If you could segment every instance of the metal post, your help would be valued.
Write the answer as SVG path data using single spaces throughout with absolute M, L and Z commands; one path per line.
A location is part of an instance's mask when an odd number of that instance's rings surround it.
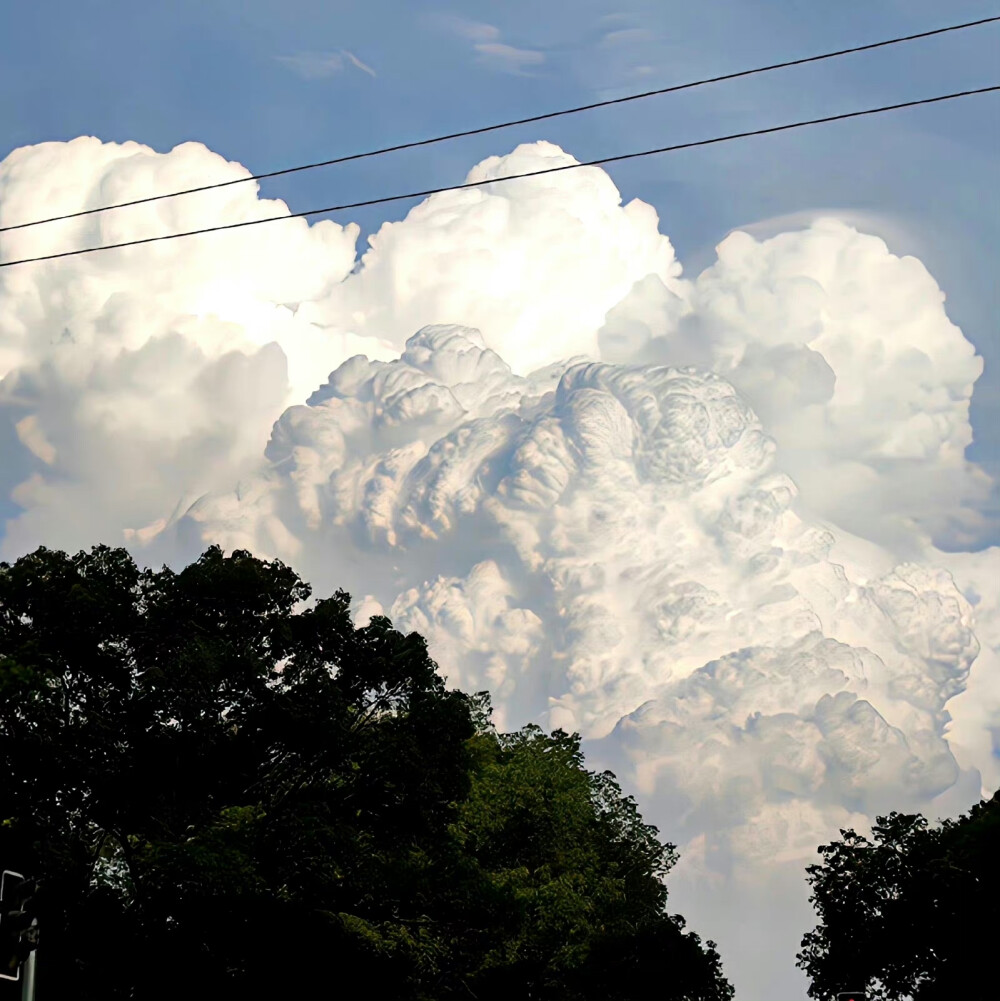
M 27 959 L 22 966 L 20 971 L 22 980 L 21 1001 L 35 1001 L 36 963 L 36 951 L 32 950 Z

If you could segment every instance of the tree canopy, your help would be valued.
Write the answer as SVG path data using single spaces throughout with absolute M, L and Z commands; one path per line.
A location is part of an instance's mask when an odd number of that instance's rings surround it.
M 894 813 L 876 819 L 871 840 L 847 829 L 839 841 L 819 847 L 824 863 L 807 868 L 820 925 L 804 937 L 797 964 L 812 978 L 811 998 L 831 998 L 837 991 L 866 989 L 873 1001 L 951 1001 L 988 1001 L 998 995 L 997 976 L 991 964 L 1000 925 L 1000 791 L 989 800 L 974 805 L 967 814 L 931 827 L 923 816 Z
M 677 859 L 610 774 L 586 771 L 577 736 L 532 727 L 504 735 L 491 728 L 489 698 L 447 689 L 420 636 L 401 634 L 382 616 L 357 629 L 344 590 L 309 605 L 310 589 L 286 565 L 212 547 L 183 571 L 139 569 L 125 550 L 101 546 L 74 556 L 42 548 L 0 569 L 0 863 L 39 879 L 39 999 L 326 998 L 630 999 L 655 994 L 680 1001 L 732 998 L 713 942 L 703 943 L 666 909 L 665 875 Z

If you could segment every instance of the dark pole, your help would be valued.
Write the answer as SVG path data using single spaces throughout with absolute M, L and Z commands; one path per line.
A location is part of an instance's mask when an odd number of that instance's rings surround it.
M 21 969 L 22 990 L 21 991 L 21 1001 L 35 1001 L 36 965 L 36 951 L 32 950 Z

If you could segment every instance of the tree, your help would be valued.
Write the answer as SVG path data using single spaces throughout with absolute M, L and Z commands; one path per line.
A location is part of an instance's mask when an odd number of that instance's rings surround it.
M 984 1001 L 997 995 L 997 980 L 987 961 L 1000 923 L 1000 796 L 998 792 L 990 800 L 974 805 L 967 814 L 930 828 L 924 816 L 894 813 L 876 820 L 871 841 L 852 830 L 841 831 L 842 840 L 819 847 L 824 863 L 807 868 L 820 925 L 804 937 L 797 964 L 812 978 L 810 997 L 825 998 L 842 989 L 867 987 L 869 997 L 881 1001 L 909 998 L 926 1001 L 961 998 L 965 1001 Z
M 714 947 L 683 931 L 683 919 L 666 915 L 664 876 L 676 858 L 607 773 L 596 777 L 584 769 L 577 736 L 530 729 L 504 736 L 489 727 L 489 697 L 447 690 L 421 636 L 401 634 L 382 616 L 356 629 L 343 590 L 307 606 L 311 590 L 283 564 L 211 548 L 182 572 L 139 570 L 125 550 L 98 547 L 72 556 L 42 548 L 0 569 L 0 844 L 0 856 L 40 881 L 37 905 L 42 934 L 38 996 L 156 1001 L 193 995 L 223 999 L 352 997 L 443 999 L 452 997 L 625 998 L 645 993 L 642 978 L 655 975 L 660 995 L 675 999 L 730 998 Z
M 712 941 L 703 948 L 697 935 L 684 932 L 684 918 L 666 914 L 667 891 L 663 880 L 678 858 L 674 846 L 658 841 L 656 828 L 644 823 L 632 798 L 623 796 L 612 772 L 593 774 L 584 768 L 579 737 L 558 730 L 550 736 L 531 724 L 517 733 L 480 738 L 481 762 L 474 774 L 473 786 L 454 827 L 463 850 L 463 860 L 474 865 L 471 881 L 458 881 L 446 907 L 471 931 L 461 943 L 468 984 L 476 998 L 617 999 L 648 997 L 652 989 L 658 997 L 728 999 L 732 994 Z

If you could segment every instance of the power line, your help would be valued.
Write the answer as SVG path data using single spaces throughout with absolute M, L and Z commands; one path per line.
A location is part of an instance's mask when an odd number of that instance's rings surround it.
M 326 160 L 141 198 L 3 227 L 1 233 L 157 201 L 290 174 L 367 158 L 552 119 L 582 112 L 746 77 L 776 70 L 812 63 L 934 36 L 1000 21 L 998 15 L 981 19 L 806 57 L 789 60 L 616 98 L 523 118 Z
M 642 151 L 622 154 L 497 178 L 475 181 L 335 205 L 319 209 L 249 220 L 175 233 L 3 262 L 0 267 L 50 260 L 228 230 L 291 219 L 303 218 L 442 193 L 461 190 L 591 166 L 598 166 L 621 161 L 795 129 L 946 101 L 974 95 L 1000 91 L 1000 84 L 873 108 L 827 116 Z

